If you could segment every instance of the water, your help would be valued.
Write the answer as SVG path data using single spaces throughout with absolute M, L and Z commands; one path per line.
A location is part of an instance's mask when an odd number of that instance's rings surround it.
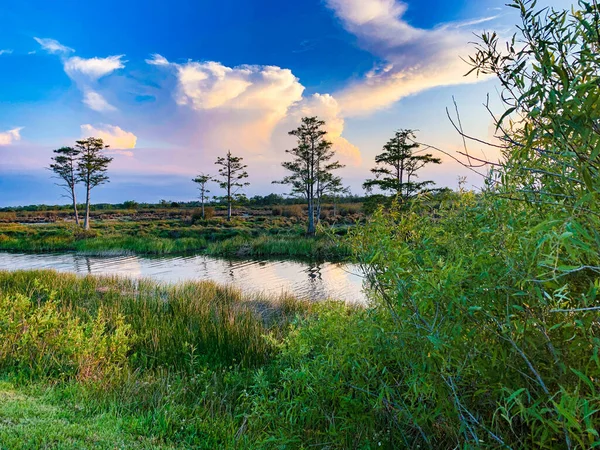
M 360 269 L 356 265 L 329 263 L 311 263 L 292 261 L 258 260 L 230 260 L 199 255 L 193 256 L 165 257 L 113 256 L 104 257 L 84 256 L 71 253 L 59 254 L 34 254 L 0 253 L 0 270 L 18 270 L 51 269 L 79 274 L 116 275 L 134 278 L 148 278 L 161 282 L 172 283 L 199 280 L 211 280 L 221 284 L 229 284 L 239 288 L 245 292 L 261 292 L 275 295 L 288 292 L 300 298 L 318 301 L 329 299 L 341 300 L 351 303 L 366 303 L 366 296 L 362 289 L 363 279 Z

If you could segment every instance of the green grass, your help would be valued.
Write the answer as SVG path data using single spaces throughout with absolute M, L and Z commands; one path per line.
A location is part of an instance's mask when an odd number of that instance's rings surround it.
M 343 237 L 332 237 L 328 233 L 312 238 L 305 238 L 303 226 L 297 218 L 272 218 L 258 217 L 245 220 L 239 219 L 228 222 L 222 219 L 211 219 L 198 224 L 177 220 L 138 222 L 97 222 L 91 231 L 85 232 L 72 224 L 61 223 L 37 225 L 9 224 L 0 224 L 0 250 L 19 252 L 48 252 L 73 251 L 90 255 L 123 254 L 157 255 L 195 253 L 204 253 L 212 255 L 253 257 L 270 256 L 302 258 L 318 258 L 336 260 L 348 257 L 351 251 L 343 242 Z M 348 227 L 340 227 L 337 232 L 345 234 Z
M 123 419 L 109 413 L 85 414 L 81 405 L 64 403 L 61 405 L 57 404 L 57 390 L 51 388 L 30 394 L 31 389 L 19 388 L 3 381 L 0 385 L 0 446 L 4 449 L 74 449 L 113 449 L 117 448 L 146 449 L 150 448 L 163 449 L 173 448 L 172 446 L 160 444 L 151 438 L 140 437 L 123 431 Z
M 279 346 L 297 318 L 310 315 L 313 305 L 288 296 L 272 297 L 245 295 L 237 290 L 207 282 L 168 285 L 108 277 L 80 277 L 48 271 L 0 272 L 0 378 L 7 381 L 0 384 L 0 448 L 240 448 L 239 432 L 250 409 L 245 397 L 252 389 L 256 373 L 271 371 Z

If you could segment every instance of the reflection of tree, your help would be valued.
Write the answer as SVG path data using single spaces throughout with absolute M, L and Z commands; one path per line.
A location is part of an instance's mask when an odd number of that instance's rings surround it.
M 323 264 L 321 263 L 312 262 L 307 264 L 307 268 L 303 271 L 308 275 L 309 282 L 306 290 L 308 298 L 313 301 L 321 301 L 326 299 L 326 292 L 322 277 Z
M 92 263 L 90 257 L 88 256 L 73 255 L 73 262 L 74 272 L 78 274 L 92 274 Z
M 306 270 L 305 271 L 308 275 L 310 281 L 314 282 L 314 280 L 319 279 L 317 280 L 322 280 L 322 274 L 321 272 L 322 268 L 322 264 L 318 263 L 309 263 Z
M 228 260 L 227 263 L 229 269 L 228 273 L 231 280 L 233 283 L 235 280 L 235 272 L 234 274 L 235 266 L 233 260 Z

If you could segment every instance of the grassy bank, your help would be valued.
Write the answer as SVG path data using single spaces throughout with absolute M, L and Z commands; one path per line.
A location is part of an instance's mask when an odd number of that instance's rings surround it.
M 298 220 L 281 218 L 255 218 L 246 220 L 239 219 L 229 222 L 222 219 L 215 219 L 194 223 L 177 220 L 144 222 L 131 222 L 109 221 L 95 223 L 91 232 L 85 232 L 72 224 L 62 223 L 29 225 L 12 223 L 0 225 L 0 250 L 22 252 L 42 252 L 73 251 L 93 255 L 122 253 L 162 255 L 166 254 L 205 253 L 210 255 L 248 257 L 269 256 L 304 258 L 339 259 L 346 257 L 351 253 L 340 236 L 334 238 L 332 232 L 313 238 L 305 238 L 303 226 Z M 342 235 L 346 233 L 346 226 L 331 230 Z
M 285 297 L 246 296 L 235 290 L 204 282 L 165 287 L 148 281 L 138 282 L 115 278 L 79 277 L 47 271 L 5 273 L 0 274 L 0 447 L 9 449 L 36 448 L 241 448 L 246 449 L 303 448 L 307 445 L 331 448 L 393 448 L 398 441 L 394 432 L 386 431 L 385 413 L 365 394 L 347 395 L 346 380 L 354 371 L 359 378 L 366 375 L 361 357 L 355 361 L 337 356 L 368 348 L 368 340 L 362 339 L 359 326 L 369 317 L 366 311 L 334 303 L 312 304 Z M 337 376 L 331 369 L 340 367 Z
M 312 306 L 289 297 L 268 298 L 244 295 L 238 291 L 206 282 L 170 286 L 113 278 L 79 277 L 43 271 L 33 272 L 0 273 L 0 374 L 6 381 L 0 385 L 0 448 L 7 448 L 131 448 L 210 448 L 234 446 L 243 418 L 245 392 L 251 388 L 255 375 L 272 364 L 278 344 L 288 333 L 293 319 L 310 314 Z

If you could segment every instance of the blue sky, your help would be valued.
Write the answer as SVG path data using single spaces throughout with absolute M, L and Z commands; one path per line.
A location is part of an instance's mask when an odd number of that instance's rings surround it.
M 293 143 L 287 135 L 303 115 L 318 115 L 327 121 L 328 134 L 346 167 L 341 173 L 354 193 L 361 193 L 360 184 L 367 177 L 375 155 L 397 128 L 418 128 L 420 140 L 454 152 L 461 145 L 444 112 L 456 97 L 467 129 L 487 138 L 491 122 L 480 105 L 491 92 L 495 109 L 499 107 L 494 81 L 462 77 L 468 68 L 459 58 L 472 52 L 473 33 L 492 28 L 508 37 L 517 18 L 499 1 L 304 0 L 298 3 L 275 0 L 182 1 L 134 0 L 77 1 L 3 0 L 0 11 L 0 205 L 65 202 L 46 169 L 52 149 L 71 144 L 78 138 L 94 135 L 104 138 L 112 147 L 111 183 L 94 191 L 93 202 L 154 201 L 161 199 L 188 200 L 196 196 L 191 177 L 198 172 L 215 172 L 214 159 L 228 149 L 246 158 L 251 184 L 247 194 L 265 194 L 282 188 L 270 183 L 284 174 L 279 164 Z M 457 177 L 467 173 L 450 161 L 424 174 L 441 185 L 456 186 Z M 539 5 L 570 6 L 567 0 L 549 0 Z M 468 178 L 474 186 L 480 181 Z

